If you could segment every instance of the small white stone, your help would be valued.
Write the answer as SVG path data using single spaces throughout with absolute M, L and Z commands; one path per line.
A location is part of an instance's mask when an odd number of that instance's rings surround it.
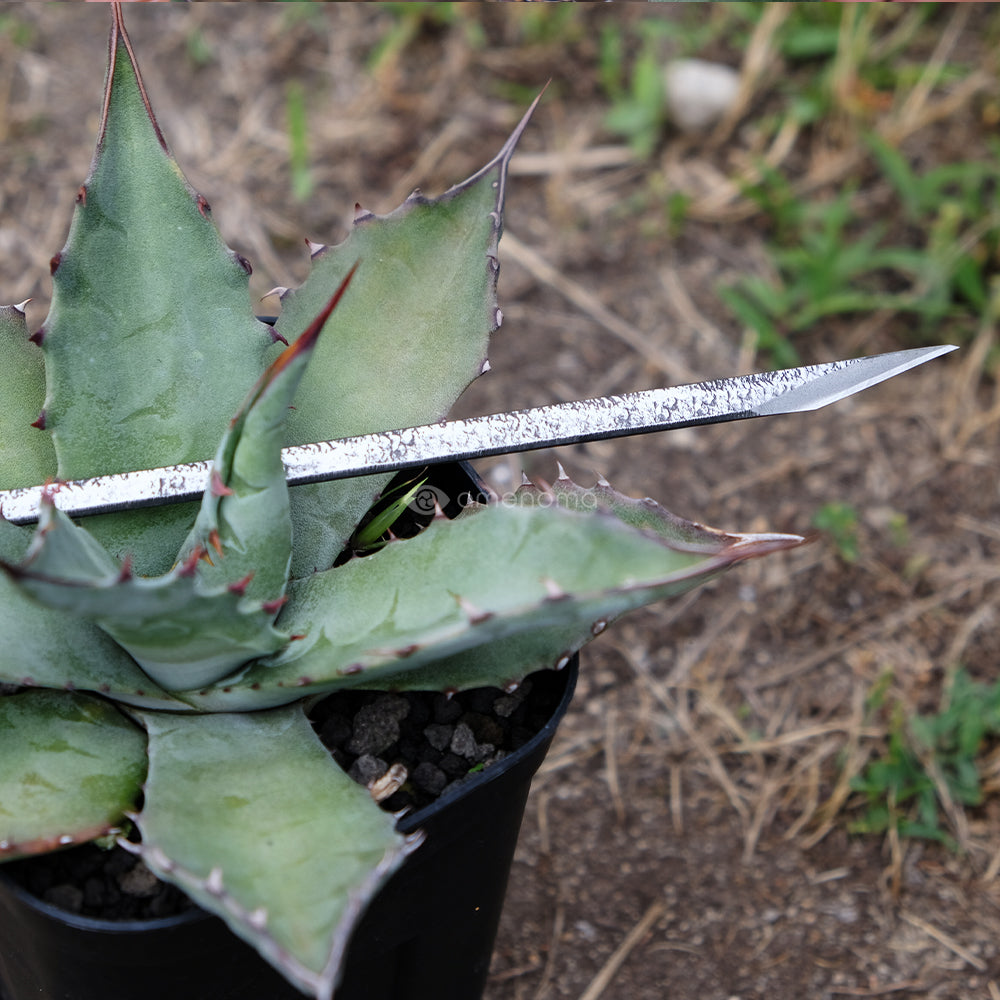
M 729 66 L 697 59 L 684 59 L 671 62 L 664 68 L 663 77 L 668 109 L 672 121 L 684 131 L 698 131 L 706 129 L 720 120 L 733 103 L 739 90 L 740 74 Z

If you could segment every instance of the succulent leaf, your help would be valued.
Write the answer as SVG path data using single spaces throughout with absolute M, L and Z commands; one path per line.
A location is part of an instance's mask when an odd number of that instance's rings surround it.
M 429 423 L 444 417 L 466 386 L 483 371 L 489 335 L 500 324 L 496 296 L 498 242 L 501 236 L 508 164 L 533 109 L 533 104 L 498 154 L 476 174 L 432 200 L 415 193 L 389 215 L 362 214 L 343 243 L 322 249 L 314 258 L 313 269 L 303 286 L 284 295 L 277 328 L 291 341 L 319 309 L 356 260 L 366 261 L 353 282 L 351 295 L 338 312 L 337 332 L 320 344 L 302 383 L 289 423 L 288 444 L 299 444 Z M 296 542 L 293 578 L 330 566 L 390 476 L 300 486 L 291 492 Z
M 190 565 L 180 564 L 163 577 L 141 578 L 130 572 L 127 563 L 120 567 L 85 528 L 76 525 L 50 503 L 44 503 L 34 542 L 21 565 L 0 564 L 25 594 L 49 608 L 92 619 L 135 659 L 147 675 L 169 691 L 216 681 L 247 660 L 282 649 L 289 639 L 270 625 L 277 610 L 266 602 L 246 600 L 240 589 L 224 586 L 206 587 Z
M 106 701 L 82 694 L 47 691 L 28 691 L 0 698 L 0 852 L 0 861 L 89 841 L 109 833 L 135 805 L 146 770 L 146 740 L 143 732 Z
M 42 340 L 47 379 L 46 418 L 58 458 L 58 476 L 69 479 L 205 459 L 212 454 L 230 418 L 274 351 L 268 327 L 255 319 L 250 306 L 247 273 L 239 258 L 224 245 L 203 201 L 192 191 L 164 144 L 116 8 L 110 46 L 110 60 L 100 132 L 91 171 L 79 194 L 67 243 L 53 261 L 53 297 Z M 165 572 L 189 528 L 197 507 L 183 506 L 93 518 L 89 527 L 119 558 L 128 550 L 140 572 Z
M 355 272 L 351 269 L 323 308 L 299 338 L 276 359 L 253 387 L 220 443 L 215 456 L 211 483 L 204 496 L 198 518 L 180 554 L 178 562 L 185 563 L 194 555 L 198 576 L 205 585 L 238 587 L 244 596 L 272 603 L 283 600 L 288 580 L 292 553 L 292 530 L 287 486 L 281 452 L 287 416 L 297 389 L 328 318 L 340 301 Z M 207 560 L 199 558 L 201 552 L 210 556 Z
M 75 525 L 47 499 L 33 540 L 21 565 L 4 565 L 8 575 L 26 593 L 49 608 L 91 618 L 133 656 L 146 673 L 170 690 L 213 682 L 252 658 L 284 648 L 288 638 L 270 625 L 285 597 L 292 543 L 287 489 L 281 457 L 281 439 L 288 407 L 324 325 L 346 289 L 352 270 L 303 335 L 276 359 L 258 381 L 232 421 L 217 452 L 210 484 L 205 492 L 199 516 L 172 572 L 156 579 L 136 578 L 127 562 L 120 565 L 85 528 Z
M 395 833 L 393 818 L 379 809 L 367 791 L 338 769 L 297 706 L 267 712 L 188 717 L 145 712 L 141 717 L 150 735 L 150 760 L 144 808 L 136 820 L 142 834 L 141 855 L 159 876 L 176 884 L 204 908 L 216 913 L 299 987 L 319 997 L 329 997 L 348 935 L 360 910 L 416 843 Z
M 0 306 L 0 399 L 5 400 L 0 412 L 0 489 L 13 489 L 42 483 L 53 477 L 56 471 L 55 455 L 50 436 L 34 424 L 38 421 L 44 405 L 44 367 L 41 353 L 36 345 L 29 341 L 23 305 Z
M 132 658 L 97 625 L 68 612 L 45 607 L 26 596 L 6 574 L 0 572 L 0 634 L 4 639 L 0 654 L 0 682 L 14 684 L 62 689 L 78 689 L 99 692 L 123 703 L 140 706 L 185 709 L 185 704 L 175 700 L 144 674 Z M 17 565 L 23 559 L 31 539 L 30 531 L 0 520 L 0 568 Z
M 532 664 L 504 661 L 488 679 L 476 670 L 475 683 L 501 684 L 524 675 L 541 658 L 552 667 L 566 651 L 576 650 L 614 618 L 626 611 L 686 591 L 741 560 L 802 543 L 800 536 L 713 533 L 664 513 L 659 532 L 636 530 L 605 510 L 583 513 L 562 508 L 495 505 L 469 510 L 455 521 L 437 520 L 416 538 L 390 543 L 376 555 L 291 583 L 289 603 L 276 624 L 301 637 L 276 656 L 253 664 L 209 690 L 184 692 L 182 697 L 201 709 L 226 710 L 280 704 L 308 694 L 349 686 L 373 688 L 426 687 L 424 671 L 437 661 L 531 632 L 549 639 L 531 638 Z M 714 548 L 690 545 L 686 539 L 699 533 L 715 539 Z M 472 686 L 449 670 L 446 686 Z

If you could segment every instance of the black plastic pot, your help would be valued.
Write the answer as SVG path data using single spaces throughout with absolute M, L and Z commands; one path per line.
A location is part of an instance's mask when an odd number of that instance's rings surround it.
M 367 910 L 352 940 L 337 1000 L 477 1000 L 483 991 L 525 803 L 532 778 L 544 758 L 573 693 L 577 672 L 576 658 L 556 677 L 563 686 L 561 699 L 549 723 L 520 749 L 442 796 L 436 803 L 400 819 L 399 832 L 426 831 L 426 841 L 389 881 Z M 302 996 L 218 919 L 199 910 L 162 920 L 118 922 L 82 917 L 62 911 L 30 895 L 0 870 L 0 996 L 5 1000 L 234 1000 L 297 1000 Z

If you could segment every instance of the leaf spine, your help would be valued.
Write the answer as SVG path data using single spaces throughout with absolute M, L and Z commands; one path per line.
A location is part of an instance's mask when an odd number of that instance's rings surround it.
M 223 549 L 220 536 L 217 529 L 213 528 L 209 533 L 208 539 L 209 543 L 219 556 L 223 556 Z
M 246 590 L 254 575 L 251 571 L 243 578 L 227 585 L 227 590 L 231 593 L 241 596 L 245 595 Z
M 194 577 L 197 566 L 201 559 L 207 555 L 206 550 L 199 545 L 194 547 L 177 570 L 177 575 L 183 578 Z
M 213 466 L 210 478 L 210 487 L 212 495 L 216 497 L 234 496 L 234 491 L 225 484 L 217 468 Z
M 222 896 L 224 891 L 223 874 L 221 867 L 215 866 L 211 870 L 204 884 L 207 892 L 212 895 L 218 897 Z
M 465 615 L 470 625 L 477 625 L 487 621 L 494 617 L 494 613 L 480 608 L 467 599 L 460 595 L 456 594 L 455 598 L 461 610 Z
M 270 615 L 276 614 L 284 605 L 289 600 L 288 595 L 283 595 L 279 598 L 261 603 L 261 610 Z
M 30 426 L 34 427 L 40 430 L 46 430 L 47 418 L 46 410 L 43 408 L 35 421 L 31 422 Z

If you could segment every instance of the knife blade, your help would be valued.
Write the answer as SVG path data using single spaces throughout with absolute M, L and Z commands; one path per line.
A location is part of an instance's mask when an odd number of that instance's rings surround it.
M 828 405 L 956 349 L 955 345 L 944 345 L 596 398 L 289 447 L 281 452 L 289 486 L 421 467 L 437 463 L 472 459 L 747 418 L 813 410 Z M 167 467 L 114 474 L 0 492 L 0 516 L 18 525 L 36 522 L 44 493 L 48 492 L 56 506 L 73 517 L 194 500 L 206 490 L 212 464 L 210 460 Z

